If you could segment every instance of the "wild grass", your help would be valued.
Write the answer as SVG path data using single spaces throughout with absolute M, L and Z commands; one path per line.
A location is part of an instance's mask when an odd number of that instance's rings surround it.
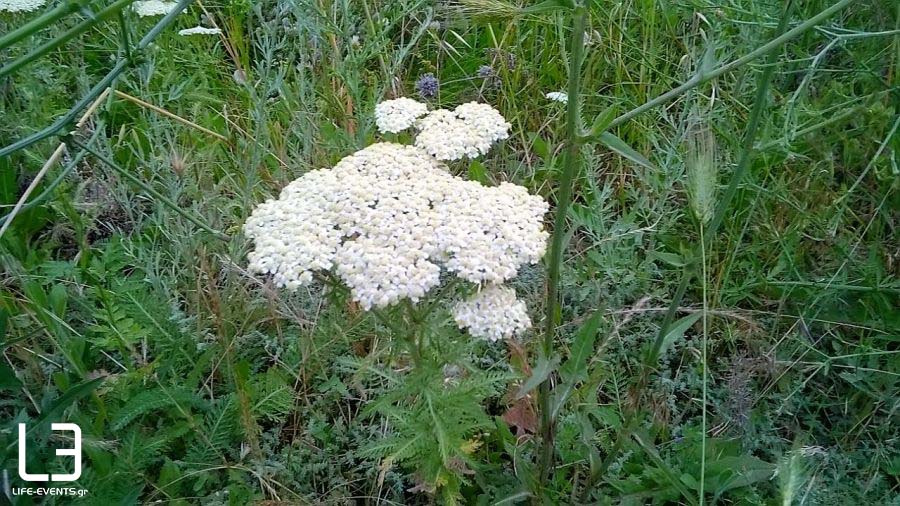
M 586 9 L 580 99 L 567 106 L 543 98 L 549 91 L 566 91 L 580 56 L 572 48 L 572 15 L 557 2 L 528 3 L 409 0 L 319 0 L 246 2 L 197 2 L 145 49 L 71 140 L 93 150 L 81 158 L 71 148 L 33 191 L 42 201 L 22 208 L 0 239 L 0 437 L 6 494 L 15 483 L 16 423 L 34 426 L 31 469 L 55 465 L 47 420 L 59 415 L 83 428 L 88 502 L 259 503 L 561 503 L 892 504 L 898 490 L 897 405 L 900 245 L 897 234 L 900 8 L 890 1 L 858 1 L 817 19 L 837 1 L 794 2 L 783 29 L 797 37 L 772 47 L 785 6 L 775 2 L 594 2 Z M 416 95 L 414 82 L 429 71 L 442 82 L 432 108 L 479 100 L 495 105 L 513 125 L 510 140 L 475 164 L 455 163 L 450 170 L 493 184 L 511 180 L 546 198 L 557 211 L 571 177 L 571 206 L 548 224 L 559 244 L 559 259 L 524 271 L 514 286 L 529 306 L 536 330 L 520 341 L 493 344 L 465 339 L 450 331 L 427 335 L 442 346 L 418 358 L 434 366 L 418 374 L 386 323 L 360 310 L 339 291 L 311 287 L 290 295 L 247 271 L 241 225 L 255 205 L 310 169 L 326 167 L 376 139 L 371 110 L 384 98 Z M 0 80 L 0 145 L 5 146 L 52 123 L 108 72 L 120 51 L 113 18 Z M 8 213 L 59 143 L 52 138 L 0 159 L 0 216 Z M 0 52 L 0 66 L 43 45 L 83 20 L 77 12 Z M 179 37 L 176 30 L 201 24 L 223 28 L 223 37 Z M 155 23 L 126 12 L 129 36 L 136 41 Z M 0 33 L 7 33 L 36 15 L 0 13 Z M 595 138 L 605 130 L 623 142 L 572 143 L 573 132 Z M 544 390 L 518 395 L 534 379 L 546 378 Z M 585 365 L 552 369 L 553 356 Z M 440 427 L 454 446 L 427 439 Z M 422 457 L 445 452 L 453 468 Z M 548 411 L 549 392 L 569 401 Z M 391 325 L 408 317 L 400 309 L 386 315 Z M 810 18 L 816 26 L 796 35 Z

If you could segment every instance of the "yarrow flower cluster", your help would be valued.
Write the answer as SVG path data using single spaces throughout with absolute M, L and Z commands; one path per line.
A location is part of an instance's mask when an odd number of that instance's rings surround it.
M 424 115 L 428 112 L 426 105 L 409 98 L 400 98 L 386 101 L 376 104 L 375 113 L 376 124 L 381 132 L 398 133 L 407 129 L 413 125 L 417 119 Z
M 201 35 L 217 35 L 222 33 L 220 28 L 210 28 L 201 26 L 197 26 L 192 28 L 179 30 L 178 34 L 182 36 Z
M 47 0 L 0 0 L 0 11 L 15 12 L 31 12 L 40 8 L 45 5 Z
M 501 283 L 516 276 L 521 265 L 537 263 L 545 252 L 548 234 L 543 228 L 543 218 L 549 207 L 541 197 L 532 195 L 523 187 L 505 182 L 493 188 L 452 175 L 440 160 L 419 146 L 379 142 L 344 158 L 331 169 L 313 170 L 286 186 L 277 200 L 271 199 L 257 207 L 244 225 L 245 234 L 255 241 L 255 249 L 248 255 L 250 271 L 271 275 L 277 286 L 293 289 L 311 283 L 316 272 L 327 271 L 336 275 L 350 290 L 352 297 L 366 310 L 388 306 L 406 298 L 415 303 L 439 283 L 442 269 L 468 281 L 488 286 L 481 291 L 488 297 L 499 290 L 506 295 L 490 298 L 495 306 L 508 301 L 494 325 L 471 309 L 460 318 L 472 335 L 494 339 L 528 328 L 527 311 Z M 472 128 L 489 129 L 499 114 L 487 105 L 467 103 L 453 111 L 443 111 Z M 422 110 L 406 102 L 393 101 L 392 107 L 380 109 L 392 129 L 403 123 L 395 118 L 387 120 L 386 116 L 401 114 L 405 122 Z M 483 142 L 499 137 L 496 128 Z
M 568 97 L 567 93 L 563 92 L 549 92 L 545 95 L 547 99 L 565 104 L 568 102 Z
M 147 0 L 145 1 L 137 1 L 132 4 L 132 10 L 140 17 L 147 17 L 158 16 L 167 14 L 177 6 L 177 2 L 154 0 Z
M 508 138 L 510 126 L 499 112 L 489 105 L 471 102 L 459 106 L 452 111 L 441 109 L 433 111 L 416 123 L 419 132 L 414 144 L 439 160 L 453 161 L 466 157 L 474 158 L 486 153 L 494 143 Z
M 517 299 L 514 289 L 500 285 L 491 284 L 483 288 L 469 299 L 456 303 L 451 312 L 457 325 L 461 328 L 466 328 L 471 335 L 494 341 L 521 333 L 531 327 L 531 321 L 528 315 L 525 303 Z
M 441 163 L 415 147 L 380 142 L 342 159 L 332 170 L 314 170 L 288 185 L 277 200 L 271 200 L 256 208 L 244 226 L 245 233 L 256 241 L 256 249 L 249 255 L 251 271 L 272 274 L 277 285 L 294 289 L 313 280 L 313 271 L 333 269 L 350 288 L 354 298 L 366 309 L 387 306 L 405 297 L 416 301 L 439 283 L 440 265 L 468 281 L 497 283 L 514 277 L 522 264 L 538 262 L 545 250 L 547 235 L 541 224 L 548 205 L 540 197 L 529 195 L 523 187 L 507 183 L 492 188 L 451 175 Z

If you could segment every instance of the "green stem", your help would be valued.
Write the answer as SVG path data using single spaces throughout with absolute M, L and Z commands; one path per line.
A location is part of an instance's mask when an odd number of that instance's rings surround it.
M 703 328 L 702 351 L 702 417 L 701 424 L 702 428 L 701 441 L 701 459 L 699 489 L 699 504 L 702 506 L 705 504 L 705 482 L 706 460 L 707 436 L 707 428 L 708 364 L 707 360 L 708 344 L 708 281 L 706 254 L 706 250 L 704 246 L 704 225 L 701 220 L 699 227 L 701 251 L 702 273 L 702 301 L 703 305 L 702 324 Z
M 410 321 L 410 327 L 406 338 L 410 353 L 413 359 L 414 364 L 417 369 L 421 367 L 422 362 L 423 340 L 421 334 L 422 322 L 414 307 L 409 299 L 404 299 L 404 305 Z
M 584 44 L 584 32 L 587 24 L 588 12 L 584 4 L 579 2 L 573 11 L 570 52 L 566 133 L 566 147 L 561 177 L 559 181 L 553 232 L 548 263 L 548 276 L 545 330 L 541 350 L 543 356 L 549 358 L 552 354 L 556 329 L 560 311 L 559 290 L 560 275 L 564 245 L 567 214 L 572 200 L 574 181 L 578 166 L 579 145 L 578 138 L 581 125 L 580 110 L 581 72 Z M 554 443 L 554 421 L 551 416 L 551 380 L 549 376 L 540 386 L 541 421 L 540 428 L 542 444 L 540 456 L 540 485 L 545 487 L 553 463 Z
M 93 156 L 115 171 L 121 176 L 128 180 L 177 213 L 200 228 L 208 232 L 218 239 L 225 241 L 230 240 L 227 236 L 213 229 L 199 219 L 183 209 L 176 203 L 163 195 L 149 185 L 126 170 L 107 157 L 101 154 L 89 146 L 73 138 L 66 142 L 80 148 Z

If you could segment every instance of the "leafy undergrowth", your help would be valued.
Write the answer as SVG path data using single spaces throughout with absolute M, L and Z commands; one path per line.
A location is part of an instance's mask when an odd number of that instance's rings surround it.
M 644 359 L 701 233 L 703 209 L 715 206 L 737 162 L 762 63 L 742 67 L 613 130 L 638 156 L 586 145 L 566 231 L 558 373 L 537 357 L 545 284 L 544 265 L 523 269 L 514 286 L 530 308 L 535 330 L 515 341 L 488 343 L 447 328 L 433 331 L 421 367 L 414 367 L 389 326 L 410 324 L 398 309 L 383 322 L 338 292 L 317 284 L 290 294 L 246 270 L 248 245 L 239 228 L 255 206 L 310 169 L 325 167 L 377 139 L 372 110 L 384 97 L 417 96 L 420 76 L 431 73 L 440 81 L 436 95 L 421 97 L 434 109 L 476 100 L 492 104 L 512 123 L 511 137 L 478 162 L 453 162 L 452 172 L 490 185 L 512 181 L 554 203 L 562 160 L 565 107 L 544 95 L 566 89 L 569 25 L 563 12 L 512 17 L 499 1 L 449 3 L 420 0 L 233 2 L 194 5 L 142 55 L 142 63 L 118 81 L 115 88 L 223 136 L 228 141 L 112 94 L 81 133 L 120 165 L 230 239 L 216 240 L 90 156 L 80 160 L 43 204 L 21 212 L 0 240 L 0 436 L 5 484 L 17 485 L 17 423 L 29 424 L 29 471 L 60 468 L 48 423 L 63 420 L 80 424 L 86 464 L 78 485 L 90 491 L 86 503 L 396 503 L 530 501 L 538 479 L 536 378 L 565 376 L 567 360 L 586 364 L 556 423 L 556 463 L 541 501 L 554 503 L 895 504 L 900 482 L 897 406 L 900 324 L 898 72 L 900 8 L 891 1 L 858 2 L 785 46 L 778 58 L 751 166 L 678 311 L 663 354 L 646 382 L 640 380 Z M 583 117 L 629 110 L 689 79 L 711 57 L 722 63 L 746 54 L 770 39 L 780 5 L 599 1 L 591 9 L 584 66 Z M 5 145 L 50 123 L 108 70 L 118 40 L 96 28 L 0 83 L 0 144 Z M 5 215 L 56 146 L 51 139 L 0 161 L 0 202 Z M 66 20 L 0 54 L 4 62 L 63 32 L 72 22 Z M 223 38 L 175 34 L 210 17 L 223 29 Z M 817 0 L 795 6 L 792 26 L 831 5 Z M 32 15 L 0 13 L 0 32 L 22 24 Z M 134 17 L 129 27 L 138 38 L 154 21 Z M 644 415 L 636 428 L 627 424 L 635 410 Z M 63 169 L 55 167 L 38 192 Z M 444 307 L 432 319 L 451 319 Z M 587 332 L 594 347 L 580 349 Z

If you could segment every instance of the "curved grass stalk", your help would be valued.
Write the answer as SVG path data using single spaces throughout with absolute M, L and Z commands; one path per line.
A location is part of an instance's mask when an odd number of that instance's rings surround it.
M 841 0 L 788 31 L 779 31 L 780 35 L 746 55 L 714 69 L 708 72 L 701 72 L 683 84 L 617 117 L 608 124 L 604 131 L 612 129 L 643 113 L 680 96 L 691 89 L 739 68 L 762 56 L 769 54 L 789 41 L 817 26 L 821 22 L 842 10 L 857 0 Z M 603 132 L 591 132 L 592 136 Z

